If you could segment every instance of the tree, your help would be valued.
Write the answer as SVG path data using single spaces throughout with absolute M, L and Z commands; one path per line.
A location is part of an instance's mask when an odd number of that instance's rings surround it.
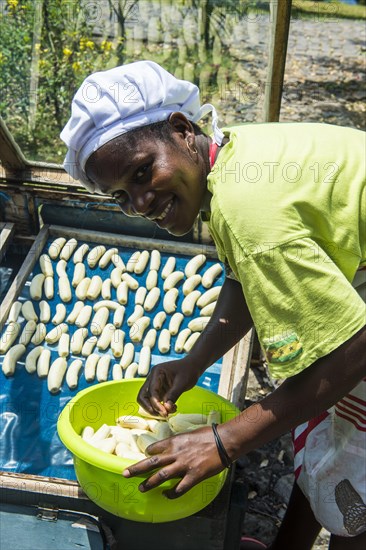
M 90 5 L 66 0 L 43 0 L 42 2 L 7 0 L 4 11 L 0 16 L 1 53 L 0 58 L 0 74 L 1 88 L 0 111 L 18 143 L 29 158 L 54 162 L 61 162 L 65 152 L 58 136 L 70 114 L 70 104 L 74 94 L 87 74 L 116 65 L 112 41 L 104 39 L 97 42 L 93 35 L 93 30 L 96 22 L 94 14 L 87 10 Z

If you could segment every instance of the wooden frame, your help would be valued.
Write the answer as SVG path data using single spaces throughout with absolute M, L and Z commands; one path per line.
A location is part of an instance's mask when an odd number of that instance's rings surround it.
M 28 474 L 23 474 L 8 472 L 0 472 L 0 485 L 2 496 L 2 501 L 7 502 L 11 502 L 7 493 L 18 494 L 17 502 L 21 501 L 21 494 L 28 495 L 29 501 L 23 503 L 33 504 L 32 494 L 39 501 L 41 494 L 44 500 L 52 501 L 52 497 L 76 500 L 84 500 L 85 503 L 80 502 L 80 507 L 85 506 L 89 499 L 82 490 L 77 481 L 68 480 Z
M 145 524 L 141 525 L 117 517 L 104 511 L 86 496 L 76 481 L 21 473 L 0 472 L 1 502 L 12 504 L 19 504 L 57 510 L 68 509 L 101 517 L 103 522 L 109 527 L 117 530 L 122 525 L 124 530 L 123 547 L 127 550 L 141 549 L 146 547 L 146 542 L 150 540 L 149 547 L 153 550 L 159 550 L 161 541 L 168 536 L 172 542 L 180 528 L 182 537 L 187 536 L 187 550 L 208 550 L 213 539 L 220 550 L 232 550 L 240 539 L 240 535 L 246 498 L 246 487 L 233 485 L 235 469 L 231 469 L 223 489 L 213 502 L 197 514 L 170 524 Z M 114 246 L 133 247 L 151 249 L 156 248 L 165 253 L 193 255 L 204 252 L 207 257 L 213 259 L 217 257 L 216 249 L 211 246 L 146 239 L 64 227 L 45 225 L 38 234 L 31 249 L 8 292 L 0 309 L 0 325 L 4 324 L 12 303 L 18 298 L 48 239 L 63 236 L 68 239 L 76 236 L 80 240 Z M 224 356 L 218 393 L 239 405 L 245 397 L 245 388 L 252 344 L 252 331 L 245 338 Z M 187 534 L 197 528 L 205 540 L 198 541 Z M 241 491 L 239 499 L 235 495 Z M 174 549 L 174 541 L 170 546 Z
M 100 508 L 84 494 L 77 482 L 27 474 L 19 474 L 0 472 L 0 484 L 1 490 L 0 503 L 18 505 L 38 508 L 38 514 L 46 514 L 47 518 L 55 520 L 59 511 L 65 510 L 93 516 L 101 522 L 111 546 L 111 550 L 117 550 L 122 547 L 126 550 L 142 550 L 146 548 L 158 550 L 163 546 L 172 549 L 176 548 L 174 541 L 178 540 L 178 547 L 182 549 L 182 540 L 187 550 L 212 550 L 212 540 L 216 550 L 231 550 L 238 548 L 246 504 L 246 487 L 234 481 L 234 469 L 232 468 L 220 493 L 210 504 L 192 516 L 176 521 L 159 524 L 132 522 L 113 515 Z M 200 533 L 198 537 L 191 537 L 194 532 Z
M 0 223 L 0 264 L 9 246 L 12 241 L 15 229 L 15 227 L 13 223 Z
M 0 116 L 0 150 L 1 152 L 0 159 L 2 163 L 5 170 L 9 168 L 13 169 L 15 171 L 19 170 L 23 170 L 27 163 L 27 161 L 24 156 L 11 134 L 2 118 Z

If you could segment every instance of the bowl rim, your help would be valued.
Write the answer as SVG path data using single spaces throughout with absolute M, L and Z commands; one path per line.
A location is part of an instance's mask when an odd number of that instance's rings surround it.
M 60 414 L 57 421 L 57 431 L 60 439 L 70 452 L 78 458 L 94 466 L 113 473 L 121 474 L 123 470 L 129 466 L 138 462 L 137 460 L 128 459 L 107 453 L 99 449 L 93 447 L 85 441 L 82 438 L 74 429 L 69 419 L 73 408 L 80 398 L 97 389 L 108 385 L 129 384 L 133 383 L 138 386 L 142 385 L 146 379 L 144 378 L 137 378 L 139 379 L 113 380 L 100 383 L 81 390 L 65 405 Z M 198 389 L 206 393 L 214 395 L 216 399 L 230 405 L 233 409 L 233 413 L 240 413 L 239 409 L 232 403 L 225 398 L 205 388 L 199 386 L 195 386 L 191 389 Z M 144 476 L 136 476 L 130 479 L 144 479 L 152 474 L 147 474 Z
M 57 432 L 62 442 L 72 454 L 81 460 L 101 469 L 120 474 L 126 467 L 137 462 L 136 460 L 127 459 L 110 454 L 92 446 L 82 439 L 81 435 L 76 432 L 69 419 L 73 408 L 80 398 L 98 388 L 108 385 L 115 385 L 124 382 L 130 382 L 130 380 L 121 380 L 113 381 L 104 382 L 91 386 L 79 391 L 64 407 L 59 416 L 57 422 Z M 143 377 L 138 380 L 144 381 Z

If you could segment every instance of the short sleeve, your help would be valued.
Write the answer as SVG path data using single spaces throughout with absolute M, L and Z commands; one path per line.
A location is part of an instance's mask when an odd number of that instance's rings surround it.
M 267 249 L 246 257 L 242 257 L 236 265 L 246 300 L 272 375 L 277 378 L 284 378 L 296 374 L 341 345 L 365 325 L 366 321 L 365 304 L 350 282 L 325 252 L 310 237 L 298 240 Z

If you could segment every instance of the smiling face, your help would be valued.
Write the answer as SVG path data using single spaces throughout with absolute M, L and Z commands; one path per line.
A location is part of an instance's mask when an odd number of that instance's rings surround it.
M 114 196 L 124 213 L 129 216 L 141 216 L 153 221 L 160 227 L 177 236 L 183 235 L 191 229 L 198 214 L 206 193 L 207 163 L 205 156 L 206 136 L 201 136 L 196 141 L 191 124 L 182 129 L 180 121 L 177 126 L 173 124 L 170 141 L 153 138 L 151 132 L 139 132 L 139 138 L 131 148 L 128 144 L 128 133 L 107 143 L 90 156 L 86 165 L 86 173 L 95 184 L 99 192 Z M 186 139 L 193 149 L 201 142 L 198 152 L 193 154 L 188 150 Z

